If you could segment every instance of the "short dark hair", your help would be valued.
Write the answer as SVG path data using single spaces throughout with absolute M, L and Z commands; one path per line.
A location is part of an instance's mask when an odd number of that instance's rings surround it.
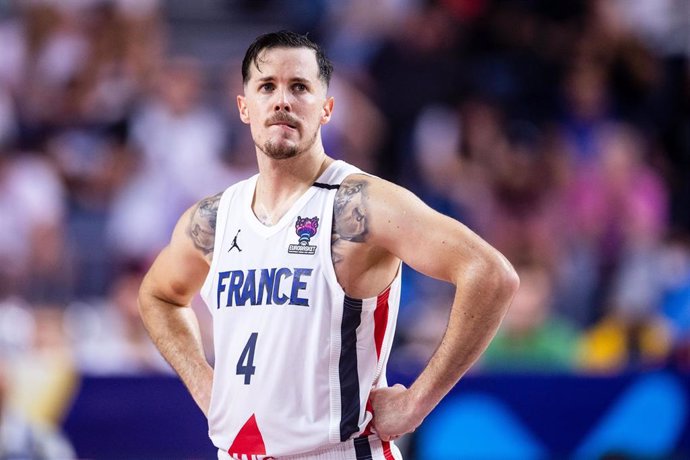
M 331 62 L 326 56 L 322 48 L 311 40 L 305 35 L 285 30 L 264 34 L 256 38 L 247 50 L 242 63 L 242 76 L 244 84 L 248 83 L 251 63 L 258 67 L 258 57 L 261 51 L 265 49 L 277 48 L 281 47 L 288 48 L 306 48 L 314 50 L 319 70 L 319 78 L 329 85 L 333 70 L 333 66 Z

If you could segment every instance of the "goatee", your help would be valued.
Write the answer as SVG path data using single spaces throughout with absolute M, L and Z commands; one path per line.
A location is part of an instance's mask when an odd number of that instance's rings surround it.
M 287 159 L 294 157 L 299 153 L 297 147 L 293 145 L 276 144 L 269 141 L 267 141 L 261 149 L 268 157 L 278 160 Z
M 320 130 L 316 129 L 308 143 L 300 149 L 297 145 L 293 144 L 292 145 L 279 142 L 276 143 L 269 140 L 265 142 L 262 146 L 255 142 L 255 145 L 265 154 L 271 159 L 280 160 L 289 159 L 295 157 L 304 152 L 312 148 L 316 142 L 318 137 L 319 131 Z

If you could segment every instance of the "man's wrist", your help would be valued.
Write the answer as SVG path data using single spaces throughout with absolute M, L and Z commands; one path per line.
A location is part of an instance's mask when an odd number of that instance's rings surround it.
M 408 390 L 408 405 L 410 416 L 418 425 L 424 420 L 427 415 L 431 412 L 438 402 L 439 401 L 433 401 L 428 392 L 423 389 L 416 381 Z

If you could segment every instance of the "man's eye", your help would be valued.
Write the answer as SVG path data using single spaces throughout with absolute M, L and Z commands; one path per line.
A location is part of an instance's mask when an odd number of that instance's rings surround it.
M 306 87 L 304 84 L 295 84 L 293 87 L 296 91 L 301 92 L 306 91 L 307 88 Z
M 261 84 L 260 90 L 265 92 L 266 91 L 270 91 L 274 89 L 274 85 L 271 83 L 266 83 L 262 85 Z

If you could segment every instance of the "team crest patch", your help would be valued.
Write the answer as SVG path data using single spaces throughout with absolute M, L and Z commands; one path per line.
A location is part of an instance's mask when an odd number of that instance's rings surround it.
M 298 244 L 291 244 L 288 248 L 288 253 L 297 254 L 303 254 L 314 255 L 317 247 L 309 244 L 312 237 L 316 235 L 318 229 L 319 221 L 319 217 L 305 218 L 298 216 L 295 226 L 296 233 L 299 237 Z

